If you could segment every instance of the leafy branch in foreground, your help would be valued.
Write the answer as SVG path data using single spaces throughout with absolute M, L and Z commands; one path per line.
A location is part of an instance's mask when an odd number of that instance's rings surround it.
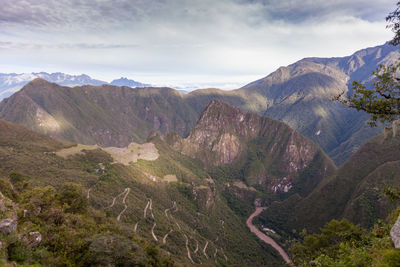
M 344 91 L 333 98 L 334 101 L 338 101 L 350 108 L 364 111 L 371 115 L 367 123 L 371 126 L 376 126 L 377 121 L 384 123 L 387 122 L 393 122 L 397 125 L 397 121 L 400 116 L 400 79 L 398 78 L 400 62 L 387 65 L 381 65 L 372 73 L 373 77 L 372 83 L 374 88 L 369 90 L 363 83 L 357 81 L 353 81 L 352 88 L 354 91 L 353 95 L 348 96 L 347 99 L 343 97 Z
M 400 1 L 396 3 L 397 7 L 397 8 L 386 17 L 386 22 L 387 20 L 388 24 L 385 28 L 389 28 L 396 34 L 390 42 L 391 45 L 396 45 L 400 44 Z

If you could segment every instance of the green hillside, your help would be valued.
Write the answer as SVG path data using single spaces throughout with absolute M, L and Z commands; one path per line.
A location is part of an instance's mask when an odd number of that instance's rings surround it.
M 372 227 L 379 219 L 383 219 L 395 208 L 398 203 L 392 203 L 384 196 L 383 191 L 388 187 L 395 187 L 400 185 L 400 137 L 388 136 L 386 139 L 381 135 L 370 140 L 339 169 L 336 174 L 325 180 L 306 198 L 294 196 L 281 203 L 274 203 L 265 213 L 260 216 L 260 221 L 282 232 L 291 233 L 294 228 L 298 232 L 305 228 L 314 233 L 327 222 L 333 219 L 347 218 L 354 223 L 366 227 Z
M 227 202 L 220 192 L 220 185 L 206 174 L 197 162 L 172 150 L 156 136 L 151 140 L 160 155 L 156 160 L 141 160 L 127 165 L 115 163 L 116 157 L 99 148 L 77 151 L 74 144 L 57 141 L 4 121 L 0 121 L 0 164 L 1 190 L 7 212 L 3 214 L 3 219 L 10 218 L 17 220 L 18 228 L 10 234 L 2 233 L 2 261 L 14 261 L 19 263 L 53 265 L 63 264 L 72 266 L 94 264 L 98 261 L 125 264 L 135 261 L 144 266 L 173 266 L 194 266 L 198 264 L 224 266 L 237 266 L 245 264 L 253 266 L 275 266 L 283 263 L 277 254 L 250 234 L 245 225 L 244 218 L 238 216 L 228 207 Z M 42 239 L 38 244 L 28 246 L 24 237 L 30 238 L 32 232 L 40 232 Z M 67 149 L 77 152 L 64 158 L 55 153 Z
M 104 146 L 126 146 L 132 142 L 142 143 L 153 130 L 163 134 L 174 131 L 183 137 L 187 136 L 196 123 L 201 113 L 211 100 L 218 99 L 243 110 L 254 112 L 282 121 L 319 145 L 334 161 L 337 165 L 341 165 L 369 139 L 382 131 L 382 127 L 370 128 L 365 123 L 368 118 L 367 114 L 347 109 L 339 103 L 332 103 L 332 97 L 343 91 L 351 94 L 351 84 L 353 80 L 368 82 L 372 71 L 380 64 L 392 61 L 399 57 L 398 48 L 386 45 L 361 50 L 348 57 L 338 58 L 306 58 L 286 67 L 282 67 L 264 78 L 253 82 L 237 90 L 227 91 L 212 89 L 197 90 L 188 94 L 183 94 L 170 88 L 134 88 L 105 85 L 99 86 L 64 87 L 38 79 L 28 84 L 20 91 L 0 103 L 0 118 L 22 125 L 30 129 L 60 139 L 85 144 L 98 144 Z

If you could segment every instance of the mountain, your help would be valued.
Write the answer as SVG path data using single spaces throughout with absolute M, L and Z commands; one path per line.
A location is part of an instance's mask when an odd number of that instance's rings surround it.
M 200 117 L 196 125 L 186 139 L 174 138 L 171 145 L 186 155 L 200 160 L 207 166 L 224 166 L 240 170 L 236 179 L 240 180 L 248 186 L 256 186 L 270 192 L 296 192 L 306 196 L 321 180 L 333 173 L 336 167 L 317 145 L 283 123 L 254 113 L 246 113 L 219 100 L 212 100 Z
M 182 95 L 173 89 L 163 88 L 139 88 L 119 87 L 107 85 L 95 86 L 86 86 L 70 88 L 51 83 L 37 78 L 11 97 L 3 100 L 0 105 L 0 117 L 7 120 L 23 125 L 30 129 L 49 135 L 56 138 L 86 144 L 97 144 L 105 146 L 126 146 L 132 142 L 144 142 L 149 134 L 153 130 L 164 132 L 175 130 L 182 133 L 188 132 L 196 120 L 198 115 L 188 104 L 182 101 Z
M 307 197 L 294 196 L 280 203 L 275 203 L 259 218 L 264 224 L 287 233 L 291 233 L 293 228 L 299 231 L 305 228 L 314 232 L 330 220 L 345 218 L 364 227 L 372 227 L 380 219 L 384 219 L 397 205 L 384 196 L 383 190 L 388 187 L 396 187 L 400 186 L 400 140 L 399 136 L 394 137 L 390 135 L 386 137 L 379 135 L 370 140 L 358 151 L 333 175 L 319 184 L 315 190 Z
M 231 210 L 220 190 L 221 185 L 204 171 L 197 162 L 173 150 L 158 137 L 154 136 L 145 144 L 131 144 L 124 148 L 91 146 L 62 142 L 28 130 L 20 126 L 0 120 L 0 210 L 0 228 L 4 252 L 0 257 L 0 262 L 14 261 L 20 264 L 38 263 L 44 265 L 95 265 L 107 263 L 111 265 L 172 266 L 192 266 L 198 264 L 218 266 L 240 266 L 244 264 L 252 266 L 276 266 L 284 263 L 277 254 L 258 240 L 247 230 L 244 219 Z
M 136 87 L 148 87 L 152 86 L 149 84 L 145 84 L 129 79 L 122 77 L 121 78 L 113 80 L 110 84 L 111 85 L 119 86 Z
M 396 61 L 400 55 L 399 48 L 386 44 L 381 46 L 361 50 L 348 57 L 338 58 L 306 58 L 286 67 L 282 67 L 266 77 L 251 83 L 240 89 L 248 94 L 257 93 L 266 99 L 266 107 L 263 114 L 282 121 L 311 139 L 323 148 L 326 153 L 331 156 L 339 166 L 369 139 L 382 131 L 382 127 L 370 128 L 364 124 L 369 116 L 364 113 L 347 109 L 340 104 L 331 102 L 332 97 L 343 91 L 347 94 L 352 92 L 351 85 L 354 80 L 368 83 L 370 81 L 371 73 L 380 64 Z
M 31 81 L 37 78 L 41 78 L 50 82 L 53 82 L 61 85 L 74 87 L 75 86 L 88 84 L 93 85 L 97 85 L 106 84 L 107 82 L 102 81 L 93 79 L 87 75 L 84 74 L 80 75 L 70 75 L 58 72 L 49 74 L 45 72 L 41 72 L 39 73 L 29 73 L 17 74 L 13 73 L 9 74 L 0 74 L 0 100 L 10 96 L 14 93 L 18 91 L 25 85 Z
M 89 76 L 84 74 L 78 75 L 71 75 L 58 72 L 56 73 L 51 73 L 42 72 L 38 73 L 28 73 L 18 74 L 12 73 L 8 74 L 0 73 L 0 101 L 5 98 L 9 97 L 31 81 L 37 78 L 40 78 L 50 82 L 56 83 L 60 85 L 70 87 L 86 85 L 98 85 L 109 84 L 104 81 L 93 79 Z M 138 82 L 124 78 L 114 80 L 110 84 L 113 85 L 133 87 L 145 87 L 150 85 Z
M 120 146 L 124 146 L 133 141 L 143 143 L 152 130 L 158 131 L 164 134 L 173 130 L 183 137 L 187 136 L 196 123 L 201 113 L 211 100 L 217 99 L 246 111 L 256 112 L 283 122 L 318 144 L 334 161 L 339 167 L 369 139 L 383 131 L 382 127 L 371 128 L 365 124 L 369 116 L 365 113 L 346 108 L 342 105 L 331 101 L 331 97 L 343 91 L 351 93 L 351 82 L 355 79 L 365 82 L 370 82 L 370 74 L 379 64 L 393 61 L 399 57 L 399 49 L 386 44 L 381 46 L 361 50 L 348 57 L 336 58 L 306 58 L 286 67 L 282 67 L 266 77 L 237 90 L 227 91 L 216 89 L 208 89 L 196 90 L 187 94 L 182 94 L 170 88 L 136 88 L 132 89 L 109 86 L 88 86 L 69 88 L 44 83 L 32 82 L 21 91 L 0 103 L 0 118 L 24 125 L 30 129 L 48 134 L 54 137 L 81 143 Z M 50 132 L 44 124 L 39 125 L 43 119 L 34 119 L 41 114 L 47 114 L 55 120 L 60 120 L 60 126 L 57 131 Z M 51 102 L 47 94 L 52 94 Z M 21 107 L 25 114 L 18 111 Z

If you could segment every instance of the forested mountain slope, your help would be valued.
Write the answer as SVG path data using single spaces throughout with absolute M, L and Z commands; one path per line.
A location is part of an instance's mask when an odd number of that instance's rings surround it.
M 39 263 L 45 265 L 87 265 L 100 263 L 121 264 L 137 264 L 159 266 L 183 266 L 203 264 L 222 266 L 227 265 L 276 266 L 282 262 L 278 255 L 261 243 L 247 231 L 243 219 L 237 216 L 227 205 L 218 188 L 218 183 L 209 177 L 196 162 L 172 150 L 158 138 L 154 138 L 144 145 L 132 144 L 126 148 L 103 148 L 96 146 L 85 146 L 57 141 L 19 126 L 0 120 L 0 199 L 4 206 L 0 224 L 2 232 L 2 253 L 4 260 L 22 263 Z M 17 227 L 6 227 L 10 221 Z
M 395 208 L 398 203 L 393 203 L 384 195 L 383 190 L 389 187 L 400 187 L 400 136 L 394 137 L 390 134 L 386 139 L 383 135 L 376 136 L 369 141 L 355 154 L 333 175 L 329 178 L 324 180 L 308 197 L 293 196 L 281 203 L 274 203 L 260 218 L 264 223 L 287 233 L 291 233 L 292 229 L 301 230 L 305 228 L 315 232 L 327 222 L 333 219 L 347 218 L 352 222 L 370 228 L 379 219 L 383 219 Z

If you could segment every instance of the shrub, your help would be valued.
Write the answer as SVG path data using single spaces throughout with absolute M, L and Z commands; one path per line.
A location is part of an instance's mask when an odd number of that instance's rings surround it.
M 72 213 L 86 213 L 88 205 L 88 202 L 84 194 L 82 186 L 74 183 L 65 183 L 62 187 L 58 195 L 58 199 L 64 207 L 65 212 Z

